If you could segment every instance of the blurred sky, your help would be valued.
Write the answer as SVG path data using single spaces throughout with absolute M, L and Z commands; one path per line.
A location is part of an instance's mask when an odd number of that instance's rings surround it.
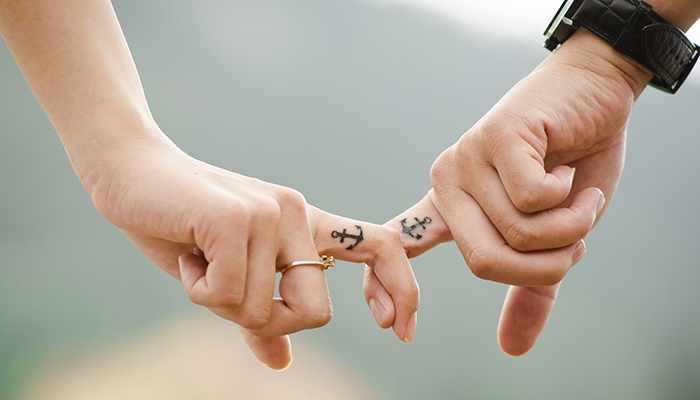
M 486 34 L 518 41 L 531 45 L 543 42 L 542 34 L 561 4 L 561 0 L 535 0 L 468 1 L 460 0 L 367 0 L 378 3 L 392 3 L 411 6 L 433 11 L 445 19 L 464 24 L 475 30 Z M 687 32 L 687 36 L 695 43 L 700 43 L 700 30 L 698 23 Z M 700 85 L 700 68 L 696 68 L 688 78 Z

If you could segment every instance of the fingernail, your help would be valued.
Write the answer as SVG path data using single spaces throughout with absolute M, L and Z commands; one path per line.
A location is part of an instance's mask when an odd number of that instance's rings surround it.
M 596 215 L 600 212 L 603 207 L 605 203 L 605 198 L 603 194 L 601 193 L 596 206 Z
M 573 265 L 577 263 L 582 259 L 586 252 L 586 248 L 584 240 L 580 240 L 578 244 L 576 245 L 572 258 L 572 265 Z
M 411 315 L 407 324 L 407 328 L 405 336 L 403 341 L 407 343 L 411 343 L 414 337 L 416 329 L 417 323 L 417 312 Z
M 369 300 L 369 306 L 375 320 L 377 324 L 381 327 L 384 319 L 385 314 L 385 310 L 381 303 L 374 298 Z

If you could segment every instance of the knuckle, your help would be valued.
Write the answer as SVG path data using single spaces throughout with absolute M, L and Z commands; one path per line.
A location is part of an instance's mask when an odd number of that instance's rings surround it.
M 412 279 L 411 281 L 404 281 L 397 289 L 390 292 L 391 297 L 394 299 L 395 304 L 399 304 L 408 307 L 412 308 L 417 309 L 420 303 L 420 288 L 416 280 Z
M 545 270 L 541 275 L 539 280 L 539 284 L 543 286 L 551 286 L 556 284 L 562 281 L 568 271 L 568 268 L 555 267 Z
M 307 204 L 306 200 L 302 193 L 296 190 L 290 188 L 282 187 L 278 194 L 279 204 L 283 205 L 284 207 L 294 211 L 305 211 Z
M 226 224 L 229 224 L 231 220 L 235 220 L 237 225 L 241 226 L 250 224 L 251 214 L 251 207 L 246 201 L 238 197 L 231 197 L 226 201 L 221 203 L 219 207 L 216 211 L 216 220 Z
M 514 249 L 520 251 L 529 251 L 534 249 L 537 242 L 538 236 L 536 232 L 523 223 L 513 223 L 507 229 L 504 236 L 508 244 Z
M 379 244 L 380 242 L 380 247 L 402 247 L 402 243 L 401 236 L 397 230 L 391 227 L 387 226 L 378 226 L 376 233 L 376 239 Z
M 317 328 L 324 326 L 328 324 L 332 318 L 333 314 L 332 306 L 330 302 L 325 302 L 324 304 L 320 304 L 311 309 L 304 313 L 301 317 L 301 324 L 307 329 Z
M 513 203 L 517 209 L 523 212 L 530 213 L 536 212 L 540 210 L 540 206 L 543 199 L 541 190 L 533 188 L 521 188 L 518 192 L 513 194 L 512 199 Z
M 433 163 L 430 170 L 430 177 L 431 183 L 437 192 L 441 189 L 442 185 L 446 181 L 446 177 L 450 175 L 450 165 L 449 158 L 451 157 L 451 153 L 450 149 L 448 149 L 438 156 L 438 157 Z
M 432 164 L 430 172 L 430 177 L 431 183 L 436 192 L 440 193 L 450 189 L 456 185 L 461 186 L 469 176 L 465 171 L 470 171 L 478 167 L 478 146 L 473 138 L 466 133 L 459 141 L 439 155 L 437 159 Z
M 199 295 L 197 293 L 185 290 L 189 300 L 196 305 L 205 306 L 208 302 Z
M 270 314 L 269 310 L 255 309 L 253 310 L 247 310 L 242 313 L 236 322 L 241 326 L 247 329 L 255 330 L 264 328 L 270 321 Z
M 232 290 L 225 293 L 216 295 L 214 303 L 218 306 L 226 308 L 233 309 L 239 308 L 242 304 L 244 299 L 244 294 L 242 290 Z
M 483 143 L 478 138 L 479 135 L 472 132 L 468 132 L 467 134 L 463 135 L 460 139 L 452 148 L 452 156 L 461 163 L 468 162 L 474 158 L 476 152 L 482 150 Z
M 432 165 L 430 171 L 430 177 L 431 183 L 436 194 L 441 197 L 449 194 L 454 188 L 458 187 L 468 192 L 472 185 L 475 178 L 478 174 L 474 173 L 488 166 L 488 151 L 486 151 L 488 144 L 484 142 L 484 137 L 488 137 L 488 135 L 484 135 L 477 129 L 472 129 L 466 133 L 452 146 L 439 155 Z
M 480 279 L 491 280 L 494 272 L 494 261 L 490 252 L 480 249 L 474 249 L 466 258 L 465 256 L 467 264 L 474 275 Z
M 264 225 L 277 225 L 281 218 L 281 207 L 279 203 L 270 197 L 262 196 L 256 200 L 256 223 Z
M 413 285 L 412 285 L 408 288 L 407 295 L 407 299 L 410 301 L 416 301 L 416 307 L 417 309 L 419 302 L 420 304 L 420 288 L 417 282 L 414 279 Z

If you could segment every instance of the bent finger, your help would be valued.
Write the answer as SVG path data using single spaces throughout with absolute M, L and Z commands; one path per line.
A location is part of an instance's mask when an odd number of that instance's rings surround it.
M 403 341 L 411 342 L 415 333 L 417 313 L 419 302 L 419 288 L 397 231 L 391 228 L 338 216 L 313 208 L 310 213 L 316 246 L 321 253 L 331 255 L 340 260 L 363 263 L 372 269 L 379 282 L 386 290 L 391 297 L 395 311 L 394 319 L 391 324 L 397 337 Z M 381 303 L 385 310 L 389 309 L 385 296 L 372 297 Z M 374 285 L 369 287 L 377 290 L 378 286 Z
M 601 209 L 605 201 L 602 191 L 596 188 L 588 188 L 579 193 L 567 207 L 557 207 L 534 213 L 528 213 L 520 210 L 504 188 L 505 182 L 501 180 L 500 172 L 487 168 L 480 172 L 482 182 L 479 191 L 469 191 L 470 195 L 474 198 L 509 245 L 515 249 L 521 251 L 543 250 L 564 247 L 586 237 L 592 228 L 596 219 L 597 212 Z M 561 204 L 567 197 L 553 200 L 554 206 Z
M 180 276 L 180 268 L 177 256 L 193 251 L 195 244 L 178 243 L 156 237 L 145 235 L 123 230 L 125 234 L 151 261 L 170 275 L 179 280 L 182 280 Z
M 236 314 L 236 322 L 243 327 L 251 329 L 260 329 L 268 323 L 271 315 L 275 286 L 276 262 L 276 232 L 268 227 L 277 225 L 274 223 L 253 223 L 247 252 L 248 256 L 244 298 L 239 307 L 233 310 Z
M 325 276 L 325 270 L 319 266 L 320 255 L 316 249 L 310 229 L 310 225 L 305 203 L 293 204 L 287 202 L 288 208 L 287 212 L 283 213 L 280 223 L 281 229 L 278 237 L 280 242 L 276 263 L 278 271 L 293 263 L 300 263 L 304 265 L 295 266 L 285 270 L 279 283 L 279 293 L 281 297 L 273 300 L 269 321 L 264 328 L 252 331 L 259 336 L 276 336 L 319 327 L 328 323 L 332 317 L 333 310 Z
M 552 286 L 540 287 L 525 287 L 511 286 L 506 296 L 499 322 L 497 334 L 499 345 L 504 353 L 513 356 L 519 356 L 525 354 L 534 346 L 543 330 L 552 312 L 560 285 L 560 283 Z
M 448 225 L 457 245 L 469 267 L 476 276 L 483 279 L 520 286 L 548 286 L 558 283 L 566 274 L 571 267 L 582 258 L 586 250 L 583 240 L 564 247 L 544 251 L 520 252 L 513 249 L 503 238 L 473 198 L 457 187 L 450 190 L 443 190 L 441 194 L 433 196 L 433 201 Z
M 179 266 L 179 275 L 183 284 L 185 291 L 193 302 L 202 305 L 201 303 L 197 303 L 190 294 L 193 292 L 193 287 L 205 277 L 207 268 L 207 261 L 201 256 L 191 252 L 189 253 L 185 253 L 179 256 L 178 260 Z
M 197 277 L 194 281 L 189 280 L 185 287 L 187 294 L 191 301 L 197 304 L 213 307 L 227 307 L 235 309 L 243 302 L 245 295 L 245 286 L 248 264 L 247 248 L 249 239 L 248 224 L 244 223 L 230 223 L 223 220 L 203 225 L 210 227 L 205 233 L 195 236 L 198 247 L 203 253 L 203 257 L 207 264 L 204 275 L 189 273 L 189 277 Z M 183 275 L 183 284 L 186 279 Z
M 258 360 L 270 368 L 278 371 L 282 371 L 288 368 L 292 362 L 292 354 L 291 341 L 288 335 L 269 337 L 261 337 L 256 335 L 251 331 L 245 328 L 239 326 L 239 329 L 246 343 Z
M 365 273 L 363 283 L 363 293 L 366 301 L 378 326 L 383 329 L 387 329 L 393 325 L 395 318 L 395 311 L 393 299 L 387 290 L 376 275 L 373 268 L 365 265 Z
M 535 138 L 546 138 L 544 127 L 537 127 L 539 131 L 529 134 L 534 137 L 529 142 L 524 140 L 520 135 L 502 134 L 504 132 L 492 132 L 489 138 L 491 144 L 491 164 L 503 185 L 508 197 L 517 209 L 525 213 L 532 213 L 552 208 L 563 202 L 568 196 L 572 187 L 575 170 L 569 166 L 561 165 L 554 168 L 550 171 L 546 171 L 544 161 L 544 154 L 546 148 L 537 149 L 533 146 L 546 146 L 546 139 L 541 142 Z M 479 175 L 472 175 L 472 180 L 479 180 L 490 179 Z

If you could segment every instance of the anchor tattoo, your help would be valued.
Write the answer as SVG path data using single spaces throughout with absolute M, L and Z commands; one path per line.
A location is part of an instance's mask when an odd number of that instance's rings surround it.
M 363 234 L 362 227 L 358 225 L 355 225 L 356 228 L 359 229 L 359 234 L 357 235 L 347 233 L 345 227 L 342 232 L 334 231 L 330 234 L 334 238 L 340 238 L 340 243 L 343 243 L 346 238 L 355 240 L 354 244 L 350 245 L 345 249 L 352 250 L 364 239 Z
M 421 220 L 414 216 L 416 223 L 412 225 L 408 226 L 406 225 L 407 217 L 400 221 L 402 226 L 402 231 L 403 233 L 415 238 L 417 240 L 421 239 L 422 235 L 417 233 L 414 235 L 413 231 L 420 228 L 426 229 L 425 225 L 426 225 L 432 222 L 431 218 L 426 217 Z

